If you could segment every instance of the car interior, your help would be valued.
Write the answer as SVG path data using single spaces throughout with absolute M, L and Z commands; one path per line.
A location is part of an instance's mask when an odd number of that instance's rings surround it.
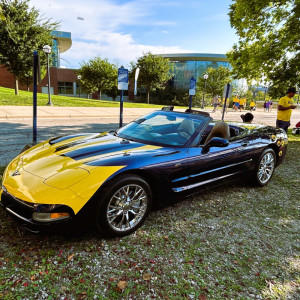
M 218 137 L 230 140 L 240 135 L 244 130 L 243 128 L 221 121 L 219 121 L 215 123 L 210 122 L 202 134 L 202 139 L 201 137 L 200 145 L 205 145 L 214 137 Z

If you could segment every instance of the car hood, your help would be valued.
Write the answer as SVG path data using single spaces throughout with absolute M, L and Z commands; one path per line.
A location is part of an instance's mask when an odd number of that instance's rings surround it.
M 81 178 L 88 176 L 90 171 L 97 166 L 87 165 L 95 161 L 107 160 L 108 158 L 119 157 L 123 155 L 139 154 L 147 152 L 153 153 L 153 151 L 165 152 L 166 149 L 158 146 L 147 145 L 126 140 L 107 133 L 101 134 L 90 134 L 53 139 L 49 141 L 40 144 L 28 150 L 21 155 L 19 165 L 27 172 L 40 177 L 44 179 L 48 179 L 56 174 L 60 174 L 74 181 L 76 177 Z M 118 159 L 118 166 L 122 165 L 120 159 Z

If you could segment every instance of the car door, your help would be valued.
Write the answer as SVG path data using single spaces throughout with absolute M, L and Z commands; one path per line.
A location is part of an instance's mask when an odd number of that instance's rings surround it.
M 238 143 L 229 143 L 229 145 L 225 147 L 210 147 L 207 151 L 203 151 L 203 147 L 199 146 L 195 147 L 191 147 L 189 150 L 189 179 L 187 189 L 192 189 L 202 187 L 208 185 L 217 185 L 225 180 L 230 179 L 237 176 L 240 171 L 239 168 L 239 162 L 237 158 L 238 149 L 242 146 Z
M 231 137 L 230 139 L 230 143 L 232 146 L 236 151 L 236 162 L 238 165 L 241 172 L 245 172 L 250 169 L 253 164 L 253 156 L 254 146 L 257 140 L 257 134 L 255 130 L 253 132 L 253 126 L 249 125 L 249 126 L 245 125 L 241 127 L 237 126 L 231 126 L 231 128 L 235 128 L 236 131 L 237 129 L 237 134 Z
M 237 126 L 230 126 L 230 133 L 229 144 L 225 147 L 212 147 L 204 151 L 203 146 L 194 146 L 189 148 L 189 180 L 187 189 L 191 189 L 208 185 L 217 185 L 227 180 L 231 180 L 250 169 L 252 161 L 253 142 L 253 138 L 251 134 L 251 130 Z

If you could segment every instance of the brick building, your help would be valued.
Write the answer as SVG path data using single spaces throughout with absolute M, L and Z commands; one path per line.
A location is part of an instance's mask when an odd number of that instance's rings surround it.
M 60 54 L 68 50 L 72 46 L 71 34 L 70 32 L 54 31 L 52 33 L 53 37 L 53 41 L 54 45 L 51 52 L 52 63 L 50 67 L 50 82 L 51 94 L 59 95 L 68 95 L 70 96 L 79 94 L 77 76 L 74 69 L 68 69 L 60 67 Z M 0 69 L 0 86 L 15 89 L 15 82 L 14 75 L 2 66 Z M 38 86 L 38 93 L 48 93 L 48 80 L 47 73 Z M 32 86 L 27 86 L 19 82 L 19 90 L 28 90 L 32 91 Z

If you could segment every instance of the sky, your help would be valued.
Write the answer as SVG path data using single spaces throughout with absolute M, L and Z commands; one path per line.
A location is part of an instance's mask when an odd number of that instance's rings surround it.
M 71 32 L 72 45 L 69 50 L 61 54 L 61 65 L 70 68 L 79 68 L 82 63 L 96 57 L 107 58 L 110 62 L 127 67 L 131 61 L 136 62 L 139 57 L 148 52 L 155 54 L 186 53 L 207 53 L 224 54 L 232 48 L 233 44 L 238 41 L 235 31 L 231 28 L 228 15 L 229 7 L 231 0 L 42 0 L 31 0 L 30 4 L 39 10 L 42 16 L 60 22 L 60 31 Z

